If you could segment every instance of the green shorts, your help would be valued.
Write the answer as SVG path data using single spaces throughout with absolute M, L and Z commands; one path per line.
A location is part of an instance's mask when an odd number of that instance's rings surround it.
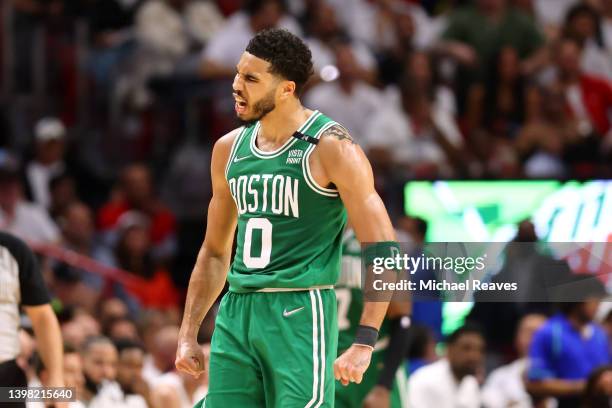
M 227 293 L 222 299 L 215 326 L 211 347 L 208 395 L 197 405 L 209 408 L 231 408 L 254 407 L 297 408 L 334 407 L 334 381 L 333 366 L 337 350 L 337 307 L 334 289 L 313 289 L 303 291 L 281 292 Z
M 361 408 L 367 395 L 377 383 L 383 365 L 384 357 L 384 351 L 374 352 L 368 370 L 366 371 L 360 384 L 351 383 L 345 387 L 339 382 L 336 383 L 335 397 L 335 408 Z M 392 408 L 401 408 L 407 406 L 406 397 L 407 380 L 403 365 L 398 369 L 390 397 Z

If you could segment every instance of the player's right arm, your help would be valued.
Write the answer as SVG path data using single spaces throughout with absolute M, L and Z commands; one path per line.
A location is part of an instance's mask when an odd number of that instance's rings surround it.
M 212 187 L 213 193 L 208 209 L 207 224 L 205 238 L 198 255 L 189 283 L 184 313 L 181 325 L 175 365 L 177 369 L 197 377 L 204 369 L 205 363 L 201 348 L 197 343 L 197 333 L 206 314 L 223 289 L 229 267 L 233 241 L 237 220 L 236 208 L 225 177 L 225 168 L 230 155 L 232 144 L 241 129 L 236 129 L 218 140 L 213 149 L 211 164 Z

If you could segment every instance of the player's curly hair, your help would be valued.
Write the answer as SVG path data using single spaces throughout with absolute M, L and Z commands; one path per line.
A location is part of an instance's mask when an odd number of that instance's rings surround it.
M 269 72 L 280 76 L 296 83 L 296 95 L 299 96 L 304 86 L 313 72 L 312 54 L 307 45 L 298 37 L 284 29 L 267 29 L 259 32 L 251 39 L 246 49 L 247 52 L 270 63 L 271 65 Z

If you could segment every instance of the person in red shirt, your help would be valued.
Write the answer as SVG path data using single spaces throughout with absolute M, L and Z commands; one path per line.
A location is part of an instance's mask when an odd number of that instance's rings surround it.
M 612 129 L 608 112 L 612 107 L 612 84 L 605 79 L 590 75 L 583 72 L 580 65 L 580 56 L 581 50 L 577 41 L 571 38 L 565 38 L 560 41 L 557 51 L 557 59 L 558 79 L 565 92 L 568 110 L 576 119 L 584 121 L 584 133 L 594 132 L 600 136 L 606 136 Z
M 575 39 L 567 37 L 560 40 L 555 51 L 558 84 L 565 96 L 566 112 L 576 121 L 578 131 L 582 138 L 580 143 L 572 145 L 567 151 L 567 159 L 572 165 L 575 175 L 579 177 L 592 177 L 598 174 L 598 162 L 605 163 L 605 155 L 610 153 L 610 146 L 612 146 L 612 126 L 609 114 L 612 110 L 612 84 L 605 79 L 585 74 L 582 70 L 580 64 L 580 45 Z

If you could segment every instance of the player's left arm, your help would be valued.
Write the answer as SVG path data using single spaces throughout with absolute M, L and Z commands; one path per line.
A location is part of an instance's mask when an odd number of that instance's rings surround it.
M 393 243 L 396 239 L 394 230 L 383 202 L 375 190 L 372 168 L 362 149 L 355 143 L 345 128 L 335 125 L 322 134 L 317 150 L 319 159 L 327 180 L 335 185 L 347 210 L 348 216 L 360 243 Z M 357 341 L 341 356 L 337 359 L 334 365 L 335 377 L 345 385 L 351 382 L 360 383 L 370 361 L 373 344 L 366 345 L 362 343 L 371 343 L 372 338 L 376 339 L 377 333 L 387 312 L 389 301 L 370 302 L 366 301 L 360 321 L 360 328 L 370 341 Z

